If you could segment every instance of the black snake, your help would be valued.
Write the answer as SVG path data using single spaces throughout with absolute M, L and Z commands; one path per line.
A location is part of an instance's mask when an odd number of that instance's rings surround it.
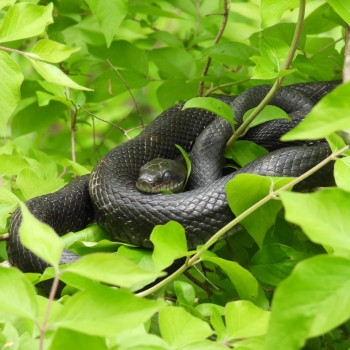
M 299 176 L 330 154 L 329 148 L 325 142 L 318 142 L 307 146 L 298 142 L 285 144 L 279 141 L 280 136 L 300 122 L 316 103 L 340 82 L 320 82 L 318 83 L 302 83 L 280 88 L 270 103 L 285 110 L 291 118 L 290 122 L 283 119 L 271 121 L 249 130 L 245 138 L 267 148 L 272 152 L 250 163 L 233 173 L 223 176 L 221 168 L 221 158 L 217 153 L 223 151 L 225 144 L 232 133 L 232 128 L 226 120 L 200 108 L 182 110 L 183 103 L 178 104 L 165 111 L 158 117 L 139 135 L 133 139 L 112 149 L 95 167 L 91 175 L 85 175 L 73 181 L 57 192 L 34 198 L 26 202 L 29 209 L 38 219 L 53 227 L 59 235 L 85 228 L 93 219 L 116 239 L 144 247 L 151 247 L 150 234 L 155 225 L 164 224 L 171 220 L 177 221 L 184 226 L 190 249 L 205 242 L 220 228 L 234 217 L 228 206 L 224 185 L 238 174 L 247 173 L 274 176 Z M 145 194 L 137 190 L 135 186 L 140 167 L 154 158 L 177 158 L 180 154 L 175 144 L 179 145 L 191 154 L 194 169 L 191 178 L 190 190 L 181 193 L 167 194 Z M 10 262 L 25 272 L 42 272 L 49 265 L 29 251 L 20 243 L 19 230 L 22 219 L 21 211 L 17 209 L 10 220 L 10 238 L 7 249 Z M 236 123 L 241 124 L 244 113 L 249 109 L 255 107 L 265 97 L 271 86 L 261 85 L 249 89 L 237 97 L 224 96 L 216 97 L 233 107 Z M 332 164 L 323 168 L 303 183 L 300 187 L 333 185 Z M 76 260 L 80 257 L 65 249 L 60 263 L 68 263 Z

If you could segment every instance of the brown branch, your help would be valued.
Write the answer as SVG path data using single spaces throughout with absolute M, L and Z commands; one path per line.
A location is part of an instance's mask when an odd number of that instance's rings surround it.
M 209 289 L 207 285 L 203 283 L 193 276 L 187 271 L 185 271 L 184 274 L 187 278 L 199 287 L 205 291 L 208 295 L 209 296 L 213 295 L 213 292 Z
M 219 85 L 215 87 L 213 87 L 207 90 L 207 91 L 203 96 L 203 97 L 207 97 L 208 96 L 215 91 L 222 88 L 237 85 L 248 81 L 252 78 L 246 78 L 241 80 L 232 82 Z
M 107 59 L 107 62 L 117 74 L 122 81 L 129 93 L 133 101 L 136 111 L 141 123 L 141 125 L 144 129 L 145 125 L 140 112 L 138 108 L 138 106 L 133 94 L 132 94 L 131 90 L 122 76 L 116 67 Z
M 224 8 L 223 19 L 221 26 L 217 35 L 214 41 L 213 46 L 217 44 L 221 38 L 227 23 L 229 13 L 229 9 L 227 0 L 223 0 L 224 4 Z M 202 77 L 206 76 L 210 66 L 212 58 L 208 57 L 204 68 L 201 74 Z M 204 83 L 203 79 L 199 84 L 198 95 L 199 96 L 203 96 Z
M 78 106 L 86 113 L 94 118 L 95 118 L 106 123 L 107 123 L 117 129 L 121 131 L 124 135 L 126 137 L 130 140 L 130 137 L 128 135 L 128 131 L 125 130 L 119 126 L 111 122 L 101 118 L 90 112 L 86 110 L 83 106 L 79 104 Z
M 342 75 L 344 84 L 345 83 L 349 81 L 350 81 L 350 28 L 348 24 L 346 24 L 345 46 L 344 53 L 344 60 L 343 73 Z

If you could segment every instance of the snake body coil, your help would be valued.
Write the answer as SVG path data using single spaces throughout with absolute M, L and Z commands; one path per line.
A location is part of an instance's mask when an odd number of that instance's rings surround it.
M 279 141 L 280 136 L 300 122 L 319 99 L 334 88 L 340 82 L 323 82 L 319 83 L 303 83 L 280 88 L 270 103 L 284 109 L 293 120 L 275 120 L 251 129 L 244 137 L 274 151 L 223 177 L 218 152 L 222 154 L 225 145 L 232 132 L 231 127 L 227 121 L 207 111 L 199 109 L 182 109 L 183 104 L 179 104 L 165 111 L 158 117 L 137 137 L 111 150 L 96 166 L 91 174 L 78 178 L 57 192 L 31 199 L 26 203 L 31 212 L 41 221 L 51 225 L 59 235 L 83 229 L 94 218 L 100 226 L 112 234 L 114 238 L 140 246 L 151 247 L 150 234 L 155 225 L 164 224 L 171 220 L 179 221 L 184 226 L 190 249 L 205 242 L 219 229 L 234 217 L 228 205 L 225 190 L 226 183 L 238 174 L 248 173 L 272 176 L 298 176 L 308 170 L 330 154 L 330 150 L 325 142 L 319 142 L 312 146 L 298 145 L 298 142 L 286 144 Z M 180 154 L 176 144 L 191 152 L 192 171 L 190 189 L 185 192 L 166 195 L 162 194 L 144 194 L 137 190 L 135 183 L 138 177 L 140 167 L 154 158 L 177 158 Z M 11 263 L 24 271 L 41 272 L 49 265 L 24 247 L 19 241 L 19 229 L 22 219 L 21 211 L 17 209 L 11 218 L 8 254 Z M 236 122 L 240 124 L 246 111 L 258 105 L 270 89 L 266 84 L 252 88 L 237 97 L 222 96 L 218 98 L 233 107 Z M 303 183 L 300 187 L 325 186 L 333 184 L 332 166 L 326 166 Z M 77 260 L 79 256 L 65 250 L 60 263 L 67 263 Z

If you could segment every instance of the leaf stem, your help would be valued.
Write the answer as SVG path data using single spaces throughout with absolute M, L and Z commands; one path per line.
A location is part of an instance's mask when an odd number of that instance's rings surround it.
M 232 82 L 219 85 L 211 88 L 207 90 L 207 91 L 203 96 L 203 97 L 207 97 L 212 93 L 217 90 L 225 87 L 237 85 L 248 81 L 252 78 L 247 78 L 245 79 L 244 79 Z
M 32 53 L 21 51 L 19 50 L 6 47 L 0 46 L 0 50 L 4 50 L 5 51 L 17 53 L 25 56 L 28 56 L 35 59 L 41 59 L 40 56 L 37 55 Z
M 275 199 L 279 193 L 292 187 L 305 179 L 317 171 L 329 162 L 335 159 L 344 152 L 348 150 L 350 146 L 348 145 L 338 151 L 333 153 L 315 166 L 304 173 L 287 184 L 275 191 L 272 191 L 266 196 L 246 210 L 223 227 L 218 231 L 191 257 L 177 270 L 172 274 L 168 276 L 168 277 L 152 287 L 135 295 L 142 297 L 149 295 L 172 281 L 181 274 L 188 268 L 193 266 L 198 260 L 204 252 L 205 252 L 223 235 L 229 230 L 239 223 L 257 209 L 272 199 Z
M 265 97 L 249 116 L 241 125 L 235 132 L 229 140 L 226 145 L 226 150 L 230 149 L 234 143 L 240 137 L 245 133 L 249 125 L 257 116 L 269 102 L 273 97 L 277 91 L 284 79 L 284 77 L 279 77 L 275 82 L 268 93 Z M 305 0 L 300 0 L 299 11 L 298 18 L 295 30 L 290 49 L 284 64 L 281 70 L 287 70 L 289 69 L 296 51 L 301 35 L 305 12 Z

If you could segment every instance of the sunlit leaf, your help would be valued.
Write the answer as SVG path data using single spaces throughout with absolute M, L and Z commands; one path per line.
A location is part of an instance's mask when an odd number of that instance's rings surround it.
M 20 229 L 20 236 L 22 244 L 44 260 L 53 265 L 58 265 L 64 246 L 63 242 L 51 227 L 35 218 L 30 212 L 24 203 L 21 203 L 21 208 L 23 219 Z
M 35 36 L 41 34 L 45 29 L 47 25 L 53 22 L 52 15 L 53 5 L 51 2 L 46 6 L 40 6 L 30 3 L 19 3 L 10 7 L 6 14 L 0 29 L 0 42 L 7 42 Z

